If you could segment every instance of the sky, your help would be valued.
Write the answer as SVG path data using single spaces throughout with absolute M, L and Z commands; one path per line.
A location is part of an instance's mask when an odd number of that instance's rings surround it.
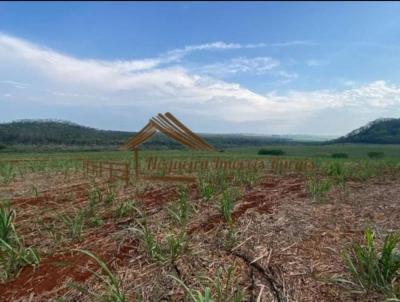
M 0 123 L 20 119 L 60 119 L 102 129 L 136 131 L 146 124 L 149 118 L 158 113 L 171 112 L 195 131 L 215 133 L 342 135 L 377 118 L 400 118 L 400 3 L 395 2 L 187 2 L 52 2 L 0 2 Z

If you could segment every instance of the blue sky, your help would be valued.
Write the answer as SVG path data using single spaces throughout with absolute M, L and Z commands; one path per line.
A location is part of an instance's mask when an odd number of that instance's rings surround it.
M 159 112 L 171 111 L 195 130 L 201 132 L 285 134 L 318 134 L 341 135 L 378 117 L 400 117 L 400 3 L 390 2 L 341 3 L 315 2 L 292 3 L 228 2 L 113 3 L 109 2 L 85 3 L 2 3 L 0 5 L 0 122 L 26 118 L 47 118 L 64 119 L 99 128 L 125 130 L 138 130 L 153 115 Z

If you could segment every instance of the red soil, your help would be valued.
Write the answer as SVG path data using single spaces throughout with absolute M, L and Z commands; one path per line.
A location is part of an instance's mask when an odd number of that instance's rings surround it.
M 42 260 L 39 267 L 36 270 L 31 267 L 25 267 L 17 278 L 5 284 L 0 285 L 1 301 L 12 301 L 19 298 L 29 296 L 32 292 L 36 296 L 41 295 L 47 292 L 54 291 L 63 285 L 64 281 L 68 278 L 72 281 L 78 282 L 82 282 L 89 278 L 92 274 L 83 268 L 89 262 L 89 258 L 82 254 L 56 254 Z
M 37 299 L 41 297 L 52 296 L 65 292 L 65 285 L 67 281 L 84 282 L 93 275 L 86 268 L 99 269 L 88 256 L 78 253 L 57 253 L 41 260 L 38 268 L 27 267 L 22 270 L 17 278 L 4 284 L 0 284 L 1 301 L 14 301 L 31 295 Z M 279 200 L 285 197 L 298 198 L 304 195 L 304 182 L 297 178 L 290 177 L 288 178 L 268 178 L 255 187 L 248 190 L 237 204 L 233 212 L 233 219 L 237 220 L 251 208 L 261 213 L 271 214 L 274 206 Z M 110 265 L 126 265 L 126 260 L 138 253 L 137 248 L 138 242 L 131 240 L 126 241 L 117 248 L 111 244 L 101 244 L 102 240 L 119 228 L 121 224 L 129 223 L 133 218 L 118 223 L 114 221 L 103 225 L 101 229 L 88 234 L 79 245 L 85 247 L 92 246 L 91 251 L 103 259 Z M 64 194 L 73 194 L 77 199 L 87 200 L 88 184 L 81 184 L 46 192 L 39 197 L 29 198 L 16 198 L 11 201 L 21 206 L 51 202 L 60 202 L 65 199 Z M 142 194 L 137 196 L 146 209 L 156 209 L 178 198 L 178 187 L 173 185 L 168 187 L 151 189 Z M 205 222 L 195 225 L 189 230 L 189 234 L 198 231 L 205 231 L 210 230 L 218 224 L 223 222 L 223 218 L 219 213 L 209 217 Z M 198 190 L 195 183 L 188 188 L 191 199 L 198 195 Z
M 286 178 L 268 178 L 255 187 L 247 191 L 234 209 L 232 216 L 234 221 L 238 219 L 250 209 L 254 209 L 258 212 L 264 214 L 271 214 L 273 210 L 273 206 L 280 200 L 286 197 L 293 198 L 302 198 L 306 197 L 304 181 L 297 178 L 290 177 Z M 208 231 L 215 227 L 218 224 L 223 222 L 223 218 L 221 214 L 216 214 L 211 216 L 205 221 L 199 224 L 192 226 L 188 231 L 189 234 L 199 231 Z
M 139 199 L 147 209 L 152 209 L 161 206 L 166 203 L 172 201 L 177 198 L 178 194 L 175 186 L 171 186 L 173 187 L 163 188 L 158 188 L 146 191 L 146 192 L 138 196 Z
M 49 294 L 54 297 L 56 293 L 61 294 L 66 290 L 65 285 L 67 281 L 72 281 L 80 283 L 84 282 L 92 276 L 92 273 L 87 269 L 98 270 L 98 265 L 94 263 L 92 259 L 85 255 L 77 252 L 72 253 L 58 253 L 41 260 L 40 264 L 38 268 L 26 267 L 22 270 L 17 278 L 4 284 L 0 284 L 0 290 L 1 294 L 0 301 L 14 301 L 23 297 L 34 295 L 34 297 L 45 296 Z M 133 256 L 137 250 L 138 242 L 134 240 L 127 240 L 116 250 L 110 250 L 110 247 L 100 247 L 90 250 L 96 255 L 104 260 L 109 265 L 113 264 L 122 265 L 126 264 L 126 260 Z
M 158 208 L 166 203 L 171 202 L 177 199 L 179 195 L 178 188 L 176 185 L 171 185 L 167 187 L 155 188 L 148 190 L 142 194 L 138 195 L 138 199 L 141 200 L 146 209 L 151 209 Z M 188 186 L 190 199 L 196 199 L 198 196 L 198 189 L 196 184 L 192 184 Z

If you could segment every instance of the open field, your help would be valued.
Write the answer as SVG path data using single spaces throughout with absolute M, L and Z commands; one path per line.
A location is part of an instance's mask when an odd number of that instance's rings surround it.
M 328 145 L 324 146 L 272 146 L 286 151 L 284 158 L 291 162 L 307 158 L 315 163 L 313 171 L 268 168 L 238 171 L 223 171 L 211 170 L 199 173 L 196 183 L 155 182 L 134 178 L 133 152 L 97 152 L 38 154 L 3 154 L 0 161 L 0 191 L 3 213 L 10 213 L 9 237 L 0 231 L 4 240 L 0 250 L 0 301 L 100 301 L 99 294 L 107 301 L 211 301 L 194 298 L 211 291 L 212 301 L 371 301 L 398 301 L 400 294 L 399 279 L 395 280 L 383 290 L 367 286 L 352 275 L 344 258 L 355 243 L 363 243 L 365 229 L 369 227 L 374 231 L 378 251 L 387 235 L 400 230 L 400 146 L 362 145 Z M 153 157 L 181 160 L 222 158 L 226 160 L 271 159 L 257 154 L 258 148 L 215 153 L 180 151 L 141 151 L 141 167 L 145 167 L 147 158 Z M 86 174 L 81 159 L 129 163 L 131 169 L 129 183 L 108 180 L 107 175 Z M 372 160 L 365 155 L 371 151 L 385 152 L 385 158 Z M 330 154 L 343 151 L 349 155 L 348 159 L 330 159 Z M 78 250 L 89 251 L 105 262 L 103 267 L 87 254 Z
M 387 158 L 400 158 L 400 145 L 358 144 L 331 144 L 323 145 L 315 144 L 281 145 L 271 144 L 266 146 L 267 148 L 283 150 L 287 156 L 294 157 L 330 157 L 331 153 L 343 152 L 348 154 L 350 158 L 367 158 L 367 153 L 373 151 L 380 152 L 384 152 Z M 23 158 L 59 158 L 63 159 L 74 158 L 91 158 L 124 159 L 128 159 L 132 157 L 132 152 L 116 151 L 82 152 L 77 151 L 75 152 L 59 152 L 43 153 L 45 152 L 33 153 L 22 152 L 20 153 L 9 153 L 7 152 L 1 153 L 0 161 L 3 160 Z M 168 150 L 156 151 L 146 150 L 142 152 L 147 155 L 168 156 L 181 156 L 185 157 L 192 156 L 214 156 L 214 153 L 196 151 L 194 152 L 183 150 Z M 248 147 L 246 148 L 230 148 L 218 156 L 253 158 L 257 158 L 257 152 L 261 147 Z

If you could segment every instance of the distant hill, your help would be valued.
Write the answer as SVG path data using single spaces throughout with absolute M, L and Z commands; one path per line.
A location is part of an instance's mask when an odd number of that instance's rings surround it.
M 61 150 L 115 150 L 124 143 L 127 139 L 136 133 L 132 132 L 103 130 L 87 127 L 66 121 L 52 120 L 21 120 L 8 123 L 0 124 L 0 148 L 4 151 L 38 151 Z M 291 139 L 274 136 L 262 136 L 239 134 L 201 134 L 209 143 L 219 149 L 235 147 L 262 146 L 273 143 L 293 143 Z M 144 149 L 184 149 L 184 147 L 161 134 L 157 134 L 141 146 Z
M 75 145 L 100 145 L 104 144 L 109 145 L 116 145 L 120 144 L 135 133 L 119 131 L 100 130 L 83 126 L 66 121 L 44 120 L 22 120 L 9 123 L 0 124 L 0 143 L 9 145 L 12 144 L 52 144 Z
M 331 141 L 331 143 L 359 143 L 382 144 L 400 144 L 400 119 L 390 118 L 382 118 L 371 122 L 366 125 L 355 130 L 344 136 L 337 139 Z

